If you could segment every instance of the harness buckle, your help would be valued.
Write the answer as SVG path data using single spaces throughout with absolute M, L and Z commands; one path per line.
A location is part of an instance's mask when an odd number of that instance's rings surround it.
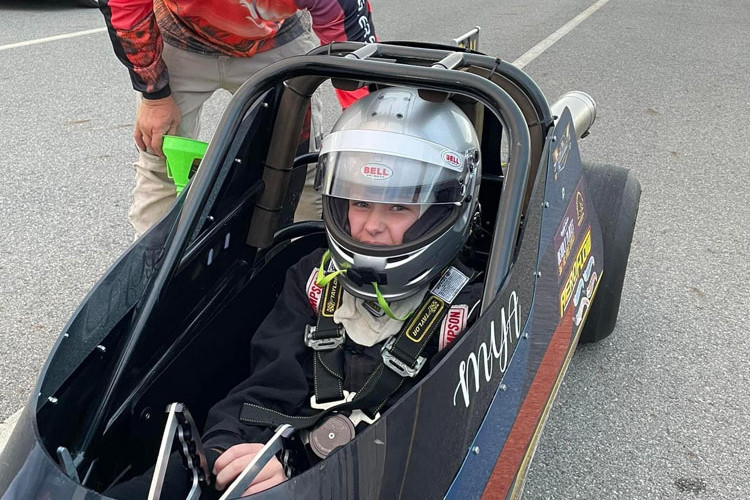
M 345 339 L 345 335 L 343 330 L 339 324 L 336 329 L 338 336 L 327 338 L 316 339 L 313 336 L 318 327 L 309 324 L 305 326 L 304 342 L 306 346 L 318 351 L 322 351 L 331 350 L 343 344 Z
M 348 417 L 355 427 L 361 422 L 365 422 L 369 425 L 371 425 L 380 418 L 380 412 L 376 413 L 375 417 L 370 418 L 365 412 L 360 409 L 353 409 Z M 356 392 L 351 392 L 347 398 L 347 402 L 351 402 L 355 398 L 357 394 Z
M 325 410 L 330 408 L 350 401 L 354 393 L 350 393 L 349 391 L 343 390 L 343 398 L 339 400 L 333 401 L 326 403 L 317 403 L 316 396 L 312 395 L 310 399 L 310 407 L 314 409 Z
M 369 418 L 362 410 L 354 409 L 349 417 L 355 427 L 362 422 L 368 423 L 366 424 L 371 425 L 381 417 L 379 411 L 373 418 Z
M 400 359 L 393 353 L 392 348 L 396 341 L 396 337 L 391 337 L 384 345 L 381 350 L 381 354 L 384 364 L 399 375 L 403 377 L 412 377 L 416 376 L 423 366 L 426 360 L 425 356 L 418 356 L 413 367 Z

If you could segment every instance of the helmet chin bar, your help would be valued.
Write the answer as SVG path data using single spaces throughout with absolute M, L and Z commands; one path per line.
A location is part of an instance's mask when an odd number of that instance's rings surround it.
M 366 284 L 376 283 L 378 285 L 388 285 L 387 274 L 378 272 L 375 269 L 369 268 L 352 267 L 347 269 L 346 275 L 348 279 L 358 286 L 362 286 Z
M 343 269 L 347 271 L 339 276 L 339 280 L 346 291 L 356 297 L 366 300 L 376 301 L 379 297 L 374 285 L 378 286 L 382 297 L 388 302 L 405 299 L 423 289 L 433 277 L 439 273 L 443 266 L 410 265 L 411 262 L 422 262 L 420 257 L 427 251 L 426 247 L 408 245 L 408 249 L 402 246 L 396 255 L 389 257 L 381 257 L 354 252 L 338 239 L 334 231 L 327 230 L 328 239 L 332 260 L 336 269 Z M 395 269 L 389 269 L 394 263 L 389 261 L 395 261 Z M 445 236 L 444 232 L 438 239 Z
M 435 205 L 422 216 L 430 227 L 427 231 L 414 231 L 404 243 L 398 246 L 380 247 L 359 243 L 352 238 L 347 227 L 341 227 L 346 214 L 343 210 L 344 200 L 324 196 L 323 207 L 329 249 L 336 269 L 345 269 L 339 280 L 348 293 L 365 300 L 378 300 L 377 293 L 372 283 L 376 283 L 385 301 L 402 300 L 422 290 L 460 251 L 470 230 L 469 223 L 459 232 L 454 223 L 465 218 L 470 222 L 471 217 L 466 217 L 467 206 Z M 433 209 L 438 216 L 431 220 L 430 214 Z M 339 217 L 338 224 L 333 224 L 333 217 Z

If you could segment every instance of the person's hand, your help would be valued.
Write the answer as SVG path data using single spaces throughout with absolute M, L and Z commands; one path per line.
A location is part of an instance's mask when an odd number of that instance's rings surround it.
M 163 157 L 162 142 L 164 134 L 175 134 L 181 121 L 181 115 L 179 109 L 171 96 L 154 100 L 142 99 L 137 111 L 136 122 L 134 136 L 137 145 L 140 150 L 149 152 Z
M 216 476 L 216 489 L 222 491 L 233 482 L 261 449 L 264 445 L 257 443 L 244 443 L 233 446 L 227 450 L 216 460 L 213 472 Z M 287 479 L 284 473 L 281 463 L 274 456 L 260 472 L 248 488 L 244 492 L 242 497 L 259 492 L 281 483 Z

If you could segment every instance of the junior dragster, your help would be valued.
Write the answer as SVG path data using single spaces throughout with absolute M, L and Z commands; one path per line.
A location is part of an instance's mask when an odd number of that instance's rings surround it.
M 482 172 L 477 214 L 462 259 L 483 280 L 479 318 L 457 339 L 439 363 L 421 373 L 419 382 L 393 405 L 314 465 L 287 467 L 288 480 L 256 495 L 262 499 L 518 498 L 549 409 L 577 344 L 607 338 L 615 326 L 640 196 L 640 184 L 626 168 L 581 162 L 578 145 L 596 117 L 593 99 L 581 92 L 568 93 L 551 106 L 530 76 L 501 59 L 481 54 L 470 37 L 458 46 L 421 43 L 335 43 L 271 65 L 246 82 L 233 97 L 191 181 L 166 217 L 136 242 L 112 266 L 87 295 L 61 333 L 0 459 L 1 500 L 108 498 L 104 492 L 124 480 L 153 470 L 149 499 L 167 498 L 162 483 L 165 466 L 177 453 L 184 461 L 192 499 L 213 488 L 199 437 L 209 408 L 252 371 L 247 355 L 254 331 L 274 304 L 287 269 L 304 256 L 327 244 L 321 221 L 292 222 L 308 165 L 317 163 L 317 153 L 297 154 L 311 95 L 325 81 L 342 90 L 410 87 L 426 100 L 454 102 L 471 120 L 481 141 Z M 288 458 L 291 447 L 304 446 L 294 425 L 284 424 L 221 498 L 238 498 L 257 472 L 270 457 Z M 383 348 L 383 368 L 408 376 L 419 368 Z

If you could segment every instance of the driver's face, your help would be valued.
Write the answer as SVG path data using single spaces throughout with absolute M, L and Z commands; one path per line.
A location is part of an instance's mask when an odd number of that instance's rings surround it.
M 390 245 L 398 245 L 402 243 L 404 234 L 419 217 L 419 205 L 407 205 L 376 203 L 361 201 L 349 200 L 348 218 L 352 237 L 362 243 L 381 246 Z

